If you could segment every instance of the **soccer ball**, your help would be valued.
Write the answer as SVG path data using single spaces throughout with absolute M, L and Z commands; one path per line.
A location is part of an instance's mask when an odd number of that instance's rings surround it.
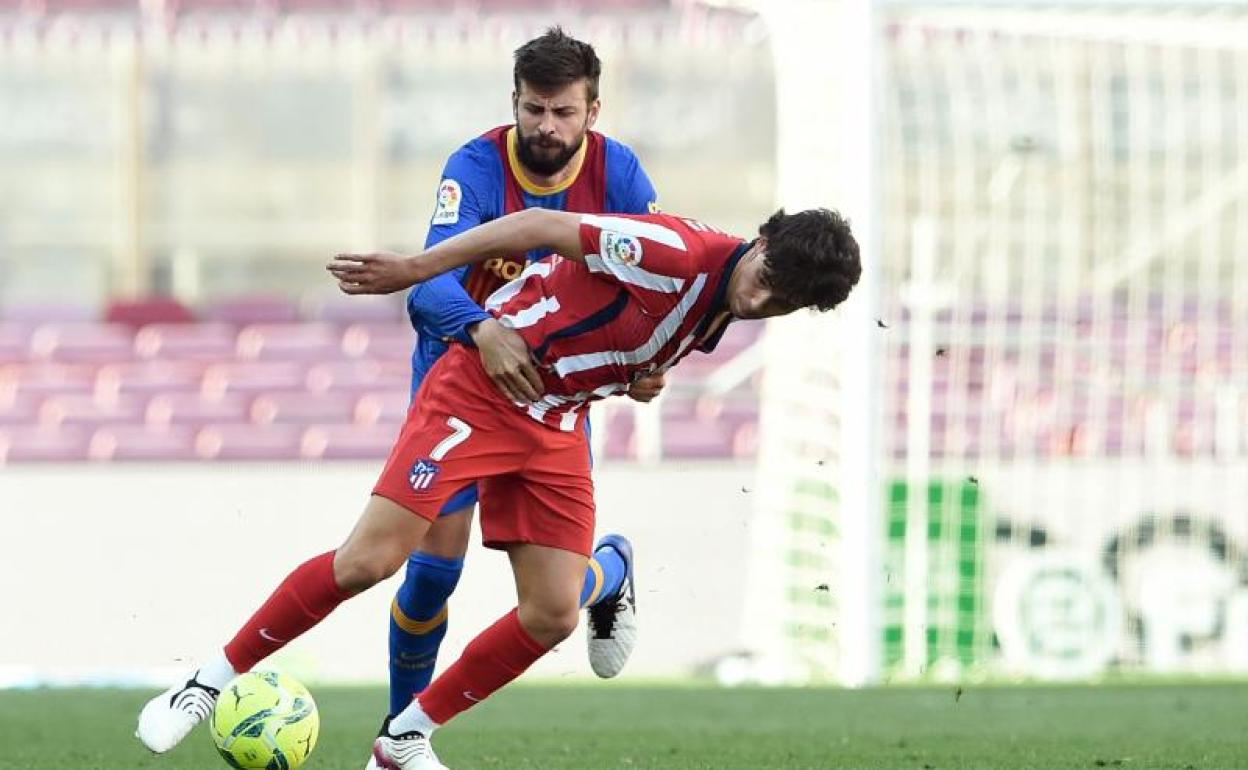
M 291 676 L 273 671 L 258 671 L 241 674 L 222 689 L 210 721 L 210 731 L 218 751 L 229 765 L 240 770 L 294 770 L 302 765 L 315 746 L 319 731 L 319 715 L 315 704 L 307 689 Z

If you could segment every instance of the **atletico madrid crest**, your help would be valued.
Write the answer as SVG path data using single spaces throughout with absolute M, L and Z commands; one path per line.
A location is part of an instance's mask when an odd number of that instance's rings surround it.
M 440 471 L 440 466 L 433 462 L 427 459 L 421 459 L 414 464 L 409 475 L 409 482 L 413 490 L 418 491 L 428 489 L 431 485 Z

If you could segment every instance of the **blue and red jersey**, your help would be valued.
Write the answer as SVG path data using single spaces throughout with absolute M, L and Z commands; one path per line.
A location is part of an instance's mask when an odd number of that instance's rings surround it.
M 531 180 L 517 157 L 515 126 L 500 126 L 465 144 L 448 159 L 440 182 L 426 248 L 474 226 L 523 209 L 537 207 L 583 213 L 647 213 L 656 210 L 656 191 L 634 153 L 622 143 L 590 130 L 579 152 L 572 160 L 574 171 L 566 181 L 554 187 L 541 187 Z M 519 276 L 527 263 L 546 257 L 548 252 L 533 251 L 458 269 L 413 288 L 408 297 L 408 314 L 419 337 L 413 356 L 413 391 L 450 341 L 470 342 L 465 327 L 491 317 L 482 307 L 486 298 L 503 285 Z

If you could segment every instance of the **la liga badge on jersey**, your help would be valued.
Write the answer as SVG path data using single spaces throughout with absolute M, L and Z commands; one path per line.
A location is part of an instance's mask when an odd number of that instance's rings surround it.
M 633 236 L 612 231 L 602 230 L 601 246 L 602 258 L 630 266 L 638 265 L 641 261 L 643 253 L 642 245 L 639 239 Z
M 442 180 L 439 187 L 437 197 L 437 204 L 430 225 L 437 225 L 454 224 L 458 222 L 460 205 L 462 198 L 462 191 L 460 185 L 456 180 L 447 178 Z

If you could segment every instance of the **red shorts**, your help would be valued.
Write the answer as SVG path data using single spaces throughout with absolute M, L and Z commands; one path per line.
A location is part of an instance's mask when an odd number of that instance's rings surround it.
M 390 500 L 433 522 L 451 496 L 476 481 L 479 485 L 481 525 L 484 545 L 496 548 L 508 543 L 529 543 L 590 555 L 595 521 L 589 442 L 584 430 L 564 432 L 539 423 L 503 397 L 486 374 L 476 351 L 454 344 L 426 376 L 373 493 Z

